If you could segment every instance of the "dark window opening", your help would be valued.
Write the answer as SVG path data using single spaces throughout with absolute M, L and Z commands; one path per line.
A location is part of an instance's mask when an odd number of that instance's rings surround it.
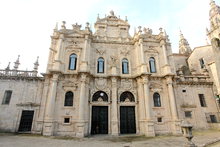
M 97 69 L 97 73 L 104 73 L 104 59 L 100 57 L 98 60 Z
M 186 91 L 187 90 L 183 90 L 181 91 L 185 93 Z
M 204 94 L 199 94 L 199 98 L 201 107 L 207 107 L 207 105 L 205 99 Z
M 64 118 L 64 123 L 70 123 L 70 118 Z
M 64 106 L 73 106 L 73 93 L 70 91 L 65 94 L 65 99 Z
M 162 122 L 162 117 L 158 117 L 157 120 L 158 122 Z
M 151 56 L 149 60 L 150 70 L 151 73 L 156 73 L 156 68 L 155 59 L 152 57 Z
M 131 92 L 127 91 L 125 92 L 123 92 L 120 96 L 120 102 L 135 102 L 135 100 L 134 96 Z
M 154 107 L 161 107 L 161 102 L 159 93 L 154 93 L 153 95 Z
M 204 59 L 202 57 L 201 59 L 199 59 L 201 69 L 202 68 L 206 67 L 205 66 Z
M 3 100 L 2 103 L 4 105 L 9 105 L 11 99 L 12 91 L 10 90 L 6 90 L 4 94 Z
M 101 91 L 97 91 L 93 96 L 92 99 L 93 103 L 95 101 L 100 102 L 105 101 L 103 102 L 108 102 L 108 96 L 105 92 Z
M 217 123 L 217 120 L 215 115 L 210 115 L 211 123 Z
M 192 111 L 185 111 L 185 117 L 187 118 L 191 118 L 192 116 Z
M 72 54 L 71 56 L 70 54 L 69 61 L 69 70 L 76 70 L 77 59 L 77 55 L 76 54 Z
M 122 73 L 125 74 L 129 74 L 129 63 L 127 59 L 123 59 L 122 62 Z

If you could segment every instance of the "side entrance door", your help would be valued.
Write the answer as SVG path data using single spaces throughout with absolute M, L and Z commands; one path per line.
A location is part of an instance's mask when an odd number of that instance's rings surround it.
M 92 121 L 91 134 L 108 134 L 108 106 L 93 106 L 92 109 Z
M 136 129 L 135 116 L 135 107 L 133 106 L 121 106 L 120 109 L 120 133 L 123 134 L 127 134 L 136 133 Z
M 34 113 L 34 111 L 24 110 L 23 109 L 20 121 L 20 123 L 18 131 L 21 132 L 27 132 L 31 131 L 33 119 Z

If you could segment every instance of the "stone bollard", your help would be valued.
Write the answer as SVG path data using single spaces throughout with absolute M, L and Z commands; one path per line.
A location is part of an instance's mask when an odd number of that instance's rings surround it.
M 193 128 L 192 124 L 191 124 L 187 121 L 182 121 L 181 125 L 183 136 L 187 138 L 188 141 L 187 142 L 184 146 L 185 147 L 197 147 L 192 141 L 193 136 L 192 133 L 192 128 Z

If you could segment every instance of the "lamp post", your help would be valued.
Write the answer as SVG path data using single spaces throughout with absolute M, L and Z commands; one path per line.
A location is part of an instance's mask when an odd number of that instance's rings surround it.
M 188 141 L 185 145 L 185 147 L 196 147 L 196 146 L 192 141 L 193 136 L 192 133 L 192 128 L 193 128 L 192 124 L 191 124 L 187 121 L 182 121 L 181 125 L 183 136 L 187 138 Z

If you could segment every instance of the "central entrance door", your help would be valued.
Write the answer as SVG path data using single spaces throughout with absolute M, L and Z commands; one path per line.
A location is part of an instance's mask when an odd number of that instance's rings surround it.
M 31 131 L 33 119 L 34 113 L 34 111 L 23 110 L 22 113 L 19 127 L 18 131 L 21 132 L 27 132 Z
M 91 134 L 108 134 L 108 106 L 92 106 L 92 121 Z
M 135 116 L 135 107 L 133 106 L 121 106 L 120 109 L 120 132 L 121 134 L 125 134 L 136 133 L 136 129 Z

